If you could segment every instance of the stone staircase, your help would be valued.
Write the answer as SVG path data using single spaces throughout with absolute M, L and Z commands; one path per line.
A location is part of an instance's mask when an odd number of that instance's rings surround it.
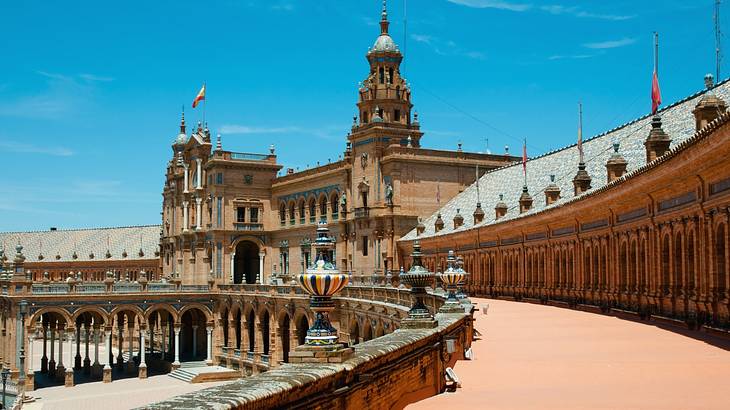
M 169 373 L 168 376 L 189 383 L 196 383 L 212 381 L 231 380 L 240 377 L 239 372 L 219 366 L 209 366 L 204 362 L 185 362 L 181 363 L 181 367 Z

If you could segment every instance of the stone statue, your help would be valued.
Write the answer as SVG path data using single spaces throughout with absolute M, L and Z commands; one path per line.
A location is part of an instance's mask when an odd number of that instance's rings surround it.
M 347 209 L 347 202 L 346 193 L 343 192 L 340 198 L 339 205 L 342 213 L 346 213 Z
M 385 190 L 385 197 L 387 205 L 393 205 L 393 189 L 391 184 L 387 182 Z

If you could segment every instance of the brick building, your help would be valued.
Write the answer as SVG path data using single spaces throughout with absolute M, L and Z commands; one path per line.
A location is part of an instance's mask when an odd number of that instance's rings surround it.
M 200 124 L 188 136 L 183 116 L 178 137 L 173 142 L 173 155 L 168 164 L 163 195 L 163 234 L 161 245 L 163 274 L 191 283 L 206 283 L 210 277 L 218 283 L 269 283 L 278 278 L 286 281 L 289 275 L 302 272 L 313 258 L 310 245 L 315 236 L 316 223 L 324 219 L 337 242 L 334 258 L 339 266 L 361 276 L 399 268 L 394 263 L 398 258 L 395 241 L 416 226 L 419 218 L 428 215 L 438 208 L 436 191 L 442 200 L 449 200 L 474 181 L 476 165 L 484 172 L 519 160 L 510 156 L 436 150 L 424 148 L 418 115 L 413 109 L 410 88 L 399 69 L 403 56 L 388 33 L 387 13 L 383 9 L 379 36 L 366 55 L 370 70 L 358 91 L 358 113 L 346 138 L 341 160 L 300 172 L 289 169 L 283 176 L 277 176 L 280 169 L 273 146 L 266 155 L 224 151 L 219 139 L 214 148 L 209 130 Z
M 453 249 L 463 256 L 466 269 L 472 273 L 468 287 L 473 294 L 513 298 L 604 311 L 616 310 L 711 329 L 730 329 L 728 310 L 728 211 L 730 203 L 729 116 L 725 102 L 730 95 L 729 81 L 714 85 L 708 74 L 705 90 L 664 108 L 656 117 L 644 117 L 583 142 L 585 162 L 581 163 L 576 144 L 526 161 L 526 186 L 521 164 L 489 172 L 402 238 L 399 247 L 407 250 L 417 238 L 423 243 L 425 265 L 434 270 L 444 270 L 448 250 Z

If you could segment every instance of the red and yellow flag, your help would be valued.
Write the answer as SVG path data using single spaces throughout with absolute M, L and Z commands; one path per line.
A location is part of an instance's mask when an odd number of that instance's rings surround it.
M 205 100 L 205 97 L 206 85 L 204 84 L 192 103 L 192 107 L 195 108 L 201 100 Z

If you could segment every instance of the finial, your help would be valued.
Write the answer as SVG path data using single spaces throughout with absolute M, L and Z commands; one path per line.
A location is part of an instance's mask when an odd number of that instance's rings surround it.
M 222 149 L 221 135 L 219 132 L 217 135 L 216 149 L 217 151 L 221 151 Z
M 182 107 L 181 121 L 180 126 L 180 132 L 183 134 L 187 133 L 186 132 L 185 120 L 184 113 L 184 104 Z
M 619 149 L 619 142 L 614 142 L 613 144 L 613 148 L 615 153 L 618 153 Z
M 356 127 L 357 125 L 357 115 L 354 115 L 353 118 L 353 127 Z
M 382 16 L 382 20 L 387 20 L 387 9 L 386 0 L 383 0 Z
M 383 0 L 383 9 L 381 15 L 381 20 L 380 24 L 381 28 L 381 35 L 387 35 L 388 33 L 388 29 L 389 23 L 387 17 L 386 0 Z
M 550 182 L 553 183 L 554 183 L 555 179 L 555 175 L 553 174 L 551 174 L 550 177 Z
M 503 194 L 500 193 L 499 196 L 499 200 L 502 201 L 503 199 Z
M 505 155 L 509 155 L 509 146 L 507 145 L 505 145 Z
M 710 73 L 709 73 L 705 75 L 704 80 L 705 86 L 708 90 L 714 87 L 714 78 L 712 74 Z
M 412 137 L 410 134 L 407 138 L 407 146 L 408 148 L 412 148 L 413 147 L 412 142 Z
M 414 114 L 414 123 L 417 124 L 419 123 L 419 118 L 418 111 L 415 111 Z

